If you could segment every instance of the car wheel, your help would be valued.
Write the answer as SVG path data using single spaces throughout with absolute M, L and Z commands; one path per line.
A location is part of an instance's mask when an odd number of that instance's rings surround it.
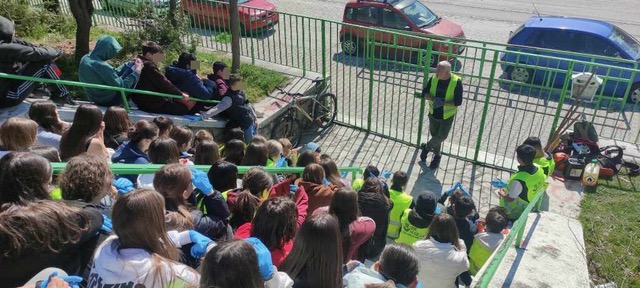
M 631 88 L 629 94 L 627 98 L 627 102 L 633 104 L 640 104 L 640 82 L 636 83 L 634 83 Z
M 342 50 L 345 54 L 354 56 L 358 55 L 361 51 L 361 48 L 358 39 L 350 35 L 346 35 L 342 40 Z
M 522 67 L 512 67 L 509 69 L 508 76 L 509 74 L 509 79 L 514 81 L 526 83 L 530 83 L 532 81 L 533 77 L 533 70 L 528 68 Z

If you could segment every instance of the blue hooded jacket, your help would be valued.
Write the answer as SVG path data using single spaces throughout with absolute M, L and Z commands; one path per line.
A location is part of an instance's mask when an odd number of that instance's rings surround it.
M 100 37 L 96 43 L 93 51 L 82 57 L 78 70 L 78 77 L 81 82 L 134 89 L 139 79 L 140 75 L 132 69 L 126 63 L 117 68 L 109 65 L 106 61 L 115 57 L 122 48 L 115 38 L 108 35 Z M 121 97 L 120 93 L 114 90 L 110 90 L 87 88 L 83 88 L 88 99 L 99 105 L 103 105 L 111 102 L 117 97 Z
M 174 64 L 166 68 L 165 75 L 172 83 L 182 91 L 186 93 L 191 97 L 208 100 L 213 98 L 213 87 L 215 84 L 211 81 L 207 79 L 211 84 L 206 86 L 202 80 L 194 73 L 191 70 L 179 67 L 174 62 Z
M 120 145 L 120 146 L 117 150 L 112 157 L 112 163 L 138 164 L 149 164 L 150 162 L 147 154 L 140 150 L 133 142 L 127 141 Z M 117 175 L 120 177 L 126 178 L 135 184 L 137 181 L 138 175 Z

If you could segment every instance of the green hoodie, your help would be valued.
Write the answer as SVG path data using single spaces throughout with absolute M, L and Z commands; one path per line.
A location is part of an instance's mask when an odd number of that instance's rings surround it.
M 140 76 L 137 72 L 133 71 L 130 73 L 123 73 L 125 69 L 130 69 L 126 63 L 116 69 L 105 61 L 113 58 L 122 48 L 115 38 L 108 35 L 100 37 L 96 43 L 93 51 L 82 57 L 79 65 L 78 76 L 81 82 L 127 88 L 133 89 L 136 85 Z M 87 88 L 83 88 L 88 99 L 99 105 L 109 103 L 117 97 L 121 97 L 120 93 L 114 90 L 110 90 Z

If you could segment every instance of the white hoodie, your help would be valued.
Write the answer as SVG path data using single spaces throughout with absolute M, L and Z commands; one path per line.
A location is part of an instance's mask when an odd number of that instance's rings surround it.
M 109 236 L 97 249 L 94 257 L 94 261 L 88 281 L 88 288 L 117 287 L 133 287 L 137 284 L 144 284 L 145 287 L 167 287 L 171 284 L 187 284 L 185 286 L 199 286 L 200 275 L 194 270 L 180 263 L 154 257 L 149 253 L 143 249 L 133 248 L 122 249 L 118 250 L 119 246 L 119 242 L 117 236 Z
M 441 243 L 432 238 L 415 242 L 413 246 L 418 255 L 420 266 L 420 270 L 418 276 L 419 281 L 423 283 L 423 287 L 436 288 L 455 287 L 455 280 L 457 276 L 469 269 L 469 263 L 466 252 L 466 247 L 463 241 L 459 239 L 460 250 L 458 250 L 450 243 Z

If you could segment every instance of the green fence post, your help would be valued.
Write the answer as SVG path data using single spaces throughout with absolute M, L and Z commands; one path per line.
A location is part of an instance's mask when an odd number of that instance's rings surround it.
M 369 80 L 368 110 L 367 123 L 367 131 L 371 131 L 372 119 L 373 109 L 372 105 L 373 101 L 373 93 L 374 79 L 373 75 L 374 71 L 375 43 L 375 36 L 372 41 L 371 36 L 371 30 L 367 30 L 366 40 L 367 44 L 366 44 L 369 49 L 369 55 L 367 55 L 369 62 L 369 71 L 370 75 Z
M 302 22 L 302 63 L 303 77 L 307 76 L 306 75 L 306 56 L 305 49 L 306 51 L 305 38 L 305 20 L 303 17 Z
M 420 146 L 421 142 L 423 128 L 424 126 L 425 111 L 426 105 L 426 99 L 420 95 L 420 101 L 421 99 L 420 107 L 418 127 L 418 131 L 416 143 L 416 146 Z M 422 84 L 423 90 L 429 80 L 430 65 L 430 61 L 428 61 L 424 63 L 423 82 Z M 429 41 L 427 45 L 426 57 L 424 59 L 431 59 L 433 43 L 432 41 Z M 422 53 L 426 53 L 423 51 L 419 51 L 418 56 L 417 63 L 420 63 L 419 59 L 423 59 Z M 418 94 L 418 92 L 415 93 Z
M 325 24 L 326 22 L 323 18 L 321 21 L 321 43 L 322 63 L 322 78 L 326 80 L 326 41 Z
M 123 103 L 124 107 L 128 114 L 129 112 L 130 114 L 130 109 L 128 101 L 126 97 L 125 91 L 124 90 L 120 90 Z
M 481 142 L 483 137 L 484 128 L 488 112 L 489 103 L 491 95 L 492 90 L 492 86 L 495 78 L 495 72 L 497 67 L 498 57 L 498 53 L 494 53 L 490 75 L 487 90 L 483 107 L 483 113 L 481 118 L 475 150 L 473 161 L 477 164 L 481 146 Z M 483 59 L 487 49 L 483 49 L 482 54 Z
M 562 112 L 562 108 L 564 103 L 565 97 L 569 83 L 570 82 L 575 63 L 574 61 L 571 61 L 568 69 L 567 72 L 561 93 L 559 102 L 557 107 L 552 126 L 550 131 L 549 138 L 550 141 L 557 127 L 558 122 L 560 117 L 560 113 Z

